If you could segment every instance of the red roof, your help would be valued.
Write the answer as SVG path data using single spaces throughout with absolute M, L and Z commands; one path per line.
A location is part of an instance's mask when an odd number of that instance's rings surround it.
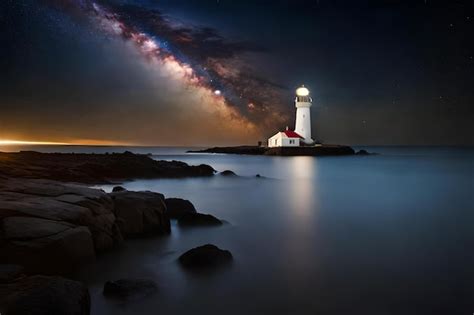
M 305 139 L 302 136 L 291 130 L 287 130 L 283 131 L 287 137 L 292 138 L 298 138 Z

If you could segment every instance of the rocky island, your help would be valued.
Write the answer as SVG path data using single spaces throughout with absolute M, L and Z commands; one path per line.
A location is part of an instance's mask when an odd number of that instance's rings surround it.
M 216 147 L 199 150 L 194 150 L 186 151 L 189 153 L 214 153 L 229 154 L 252 155 L 284 156 L 327 156 L 350 155 L 357 154 L 354 149 L 349 146 L 324 144 L 322 145 L 290 147 L 275 147 L 253 146 L 244 146 L 222 147 Z

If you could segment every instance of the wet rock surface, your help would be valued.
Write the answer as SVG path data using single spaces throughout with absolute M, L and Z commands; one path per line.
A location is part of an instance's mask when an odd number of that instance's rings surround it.
M 181 265 L 185 268 L 192 270 L 206 270 L 224 266 L 230 264 L 233 259 L 231 252 L 227 250 L 223 250 L 214 245 L 210 244 L 206 244 L 192 249 L 186 252 L 179 257 L 179 261 Z
M 82 283 L 59 277 L 35 276 L 21 278 L 12 282 L 4 284 L 0 284 L 0 313 L 7 315 L 86 315 L 90 314 L 90 296 L 88 290 Z

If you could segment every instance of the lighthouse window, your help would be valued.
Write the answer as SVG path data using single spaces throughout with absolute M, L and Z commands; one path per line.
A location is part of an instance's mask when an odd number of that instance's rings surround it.
M 303 115 L 303 118 L 305 118 L 305 115 Z

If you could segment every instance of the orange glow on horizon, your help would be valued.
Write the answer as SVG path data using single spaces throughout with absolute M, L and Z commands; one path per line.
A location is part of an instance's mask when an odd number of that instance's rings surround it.
M 76 140 L 69 142 L 65 142 L 43 141 L 30 141 L 20 140 L 0 139 L 0 145 L 6 145 L 4 146 L 13 145 L 70 145 L 85 146 L 89 145 L 90 146 L 109 145 L 113 146 L 114 145 L 133 145 L 126 143 L 111 141 L 101 140 Z

